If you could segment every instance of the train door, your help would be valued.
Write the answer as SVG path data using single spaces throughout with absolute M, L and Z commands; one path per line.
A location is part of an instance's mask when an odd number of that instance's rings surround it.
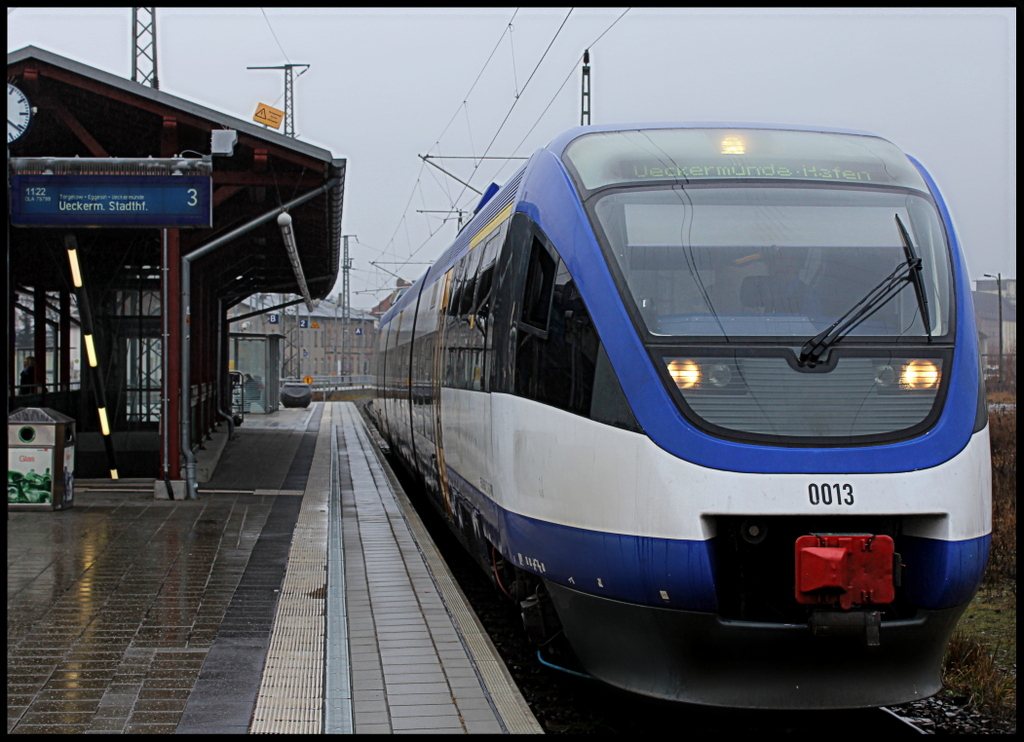
M 397 332 L 398 337 L 394 355 L 398 380 L 398 385 L 395 408 L 396 412 L 393 421 L 400 432 L 398 436 L 401 442 L 401 454 L 410 467 L 415 467 L 415 457 L 411 423 L 412 419 L 411 401 L 412 375 L 411 361 L 412 357 L 412 343 L 415 307 L 407 305 L 400 313 L 400 322 Z
M 465 345 L 470 360 L 465 389 L 470 393 L 462 393 L 463 408 L 461 431 L 464 438 L 471 443 L 463 454 L 464 476 L 487 498 L 493 498 L 492 403 L 489 381 L 489 368 L 491 364 L 491 344 L 493 337 L 492 307 L 497 255 L 507 230 L 507 220 L 485 237 L 475 250 L 480 253 L 475 272 L 474 292 L 465 324 L 467 335 Z
M 415 333 L 413 353 L 414 384 L 413 389 L 413 430 L 417 470 L 428 491 L 435 496 L 440 492 L 436 462 L 435 419 L 435 388 L 434 377 L 436 338 L 438 323 L 438 307 L 443 277 L 424 287 L 419 303 L 415 324 Z
M 439 280 L 441 295 L 437 310 L 437 330 L 434 351 L 434 364 L 432 376 L 432 391 L 434 434 L 436 466 L 438 485 L 446 514 L 449 518 L 453 517 L 450 492 L 444 453 L 441 412 L 442 382 L 446 374 L 448 354 L 446 350 L 445 338 L 451 285 L 454 269 L 451 269 Z
M 512 215 L 507 234 L 496 264 L 497 270 L 494 282 L 490 351 L 489 387 L 492 392 L 514 393 L 514 368 L 517 340 L 519 334 L 518 319 L 521 312 L 523 290 L 535 227 L 533 222 L 526 214 L 518 212 Z
M 390 441 L 391 435 L 388 422 L 388 409 L 391 384 L 388 363 L 389 341 L 393 323 L 389 322 L 377 336 L 378 343 L 377 392 L 377 398 L 376 402 L 377 412 L 383 436 Z
M 436 282 L 428 287 L 425 278 L 416 284 L 417 294 L 410 353 L 410 390 L 411 434 L 416 470 L 428 489 L 436 490 L 434 458 L 434 416 L 432 372 L 436 327 Z
M 400 456 L 404 456 L 403 442 L 402 419 L 402 407 L 401 402 L 404 388 L 404 377 L 401 347 L 401 334 L 404 312 L 400 312 L 390 324 L 387 353 L 388 385 L 387 398 L 387 413 L 390 432 L 394 449 Z

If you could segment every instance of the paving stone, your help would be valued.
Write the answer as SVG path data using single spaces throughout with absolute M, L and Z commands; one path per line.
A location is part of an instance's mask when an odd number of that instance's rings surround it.
M 8 679 L 9 733 L 46 733 L 173 732 L 243 576 L 258 538 L 239 541 L 238 526 L 243 520 L 258 537 L 278 498 L 235 494 L 206 496 L 197 501 L 158 502 L 139 492 L 115 491 L 94 494 L 82 491 L 71 510 L 50 514 L 11 512 L 8 521 Z
M 197 501 L 155 501 L 150 494 L 120 490 L 80 492 L 72 509 L 50 514 L 10 512 L 8 522 L 8 733 L 244 733 L 248 731 L 285 575 L 295 520 L 304 498 L 275 494 L 283 489 L 301 494 L 308 480 L 320 418 L 314 413 L 305 429 L 241 428 L 243 445 L 228 445 L 213 481 L 202 487 Z M 353 464 L 341 491 L 353 729 L 357 733 L 493 733 L 501 731 L 396 502 L 375 490 L 383 482 L 356 459 L 375 455 L 369 450 L 345 450 L 341 458 Z M 272 494 L 245 494 L 258 489 Z

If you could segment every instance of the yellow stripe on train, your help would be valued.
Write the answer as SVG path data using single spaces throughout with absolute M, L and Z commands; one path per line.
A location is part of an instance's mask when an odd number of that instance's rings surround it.
M 482 229 L 470 240 L 469 250 L 473 249 L 500 224 L 510 216 L 514 204 L 514 200 L 504 208 Z

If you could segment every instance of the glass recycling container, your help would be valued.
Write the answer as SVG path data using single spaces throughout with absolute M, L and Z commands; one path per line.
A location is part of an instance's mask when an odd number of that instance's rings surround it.
M 32 407 L 16 409 L 9 414 L 8 449 L 8 510 L 59 510 L 70 508 L 73 503 L 74 448 L 76 435 L 74 419 L 49 408 Z

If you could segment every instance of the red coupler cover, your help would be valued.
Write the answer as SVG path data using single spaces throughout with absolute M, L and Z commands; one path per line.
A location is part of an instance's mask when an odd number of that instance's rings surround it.
M 844 609 L 849 609 L 854 605 L 877 605 L 893 602 L 895 592 L 893 576 L 894 542 L 890 536 L 865 534 L 817 534 L 801 536 L 795 542 L 795 593 L 797 601 L 802 604 L 833 605 L 837 603 Z

